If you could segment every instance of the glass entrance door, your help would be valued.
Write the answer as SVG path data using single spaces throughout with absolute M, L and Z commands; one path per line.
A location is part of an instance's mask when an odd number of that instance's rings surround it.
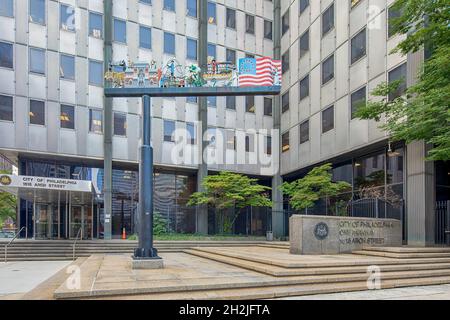
M 80 206 L 73 206 L 70 208 L 69 227 L 69 237 L 72 238 L 80 237 L 79 232 L 81 232 L 83 219 L 82 214 L 82 207 Z
M 76 238 L 76 237 L 84 239 L 92 239 L 93 218 L 93 214 L 92 207 L 88 206 L 72 206 L 70 212 L 70 225 L 69 230 L 70 234 L 70 238 Z
M 46 204 L 36 204 L 35 207 L 34 217 L 35 221 L 35 238 L 38 239 L 47 239 L 51 238 L 51 224 L 50 209 L 48 205 Z

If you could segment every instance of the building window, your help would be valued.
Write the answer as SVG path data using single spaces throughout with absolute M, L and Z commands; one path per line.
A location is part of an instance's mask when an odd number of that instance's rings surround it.
M 309 5 L 309 0 L 300 0 L 300 14 L 302 14 L 306 9 Z
M 236 51 L 231 49 L 226 49 L 226 59 L 227 61 L 232 63 L 236 63 Z
M 193 39 L 187 38 L 187 59 L 193 60 L 197 60 L 197 40 Z
M 103 133 L 103 125 L 102 127 L 103 121 L 103 113 L 101 110 L 89 109 L 89 131 L 91 132 L 100 134 Z
M 216 108 L 217 104 L 217 97 L 215 96 L 211 96 L 207 97 L 207 106 L 209 107 Z
M 396 19 L 400 18 L 402 13 L 400 9 L 399 9 L 394 5 L 388 8 L 388 36 L 389 38 L 395 35 L 396 34 L 395 21 Z
M 290 106 L 290 102 L 289 91 L 282 95 L 282 113 L 283 113 L 289 110 Z
M 366 55 L 366 29 L 364 29 L 361 31 L 351 39 L 351 62 L 352 64 L 359 60 L 361 58 Z
M 175 128 L 175 121 L 165 120 L 164 121 L 163 125 L 164 127 L 164 141 L 167 142 L 175 142 L 174 136 Z
M 170 33 L 164 32 L 164 53 L 174 55 L 175 53 L 175 35 Z
M 41 24 L 45 24 L 46 16 L 45 0 L 29 0 L 29 9 L 30 13 L 29 14 L 30 22 L 38 23 Z
M 0 14 L 1 16 L 12 17 L 14 16 L 14 5 L 13 0 L 1 0 L 0 3 Z
M 175 0 L 164 0 L 163 7 L 164 10 L 171 11 L 175 11 Z
M 0 95 L 0 120 L 3 121 L 13 121 L 13 97 L 9 96 Z
M 120 20 L 118 19 L 114 19 L 113 24 L 114 22 L 114 41 L 122 43 L 126 43 L 126 21 Z
M 361 106 L 365 105 L 366 101 L 366 87 L 364 87 L 360 89 L 351 94 L 351 119 L 353 119 L 355 118 L 355 114 L 360 106 Z
M 208 43 L 207 48 L 207 53 L 208 57 L 212 57 L 210 58 L 214 59 L 216 58 L 216 45 Z
M 236 110 L 236 97 L 234 96 L 226 96 L 226 108 L 232 110 Z
M 74 106 L 66 105 L 61 105 L 60 108 L 60 126 L 61 128 L 70 129 L 74 129 L 75 127 L 75 117 Z
M 74 80 L 75 78 L 75 60 L 74 56 L 67 55 L 63 54 L 61 54 L 60 59 L 60 77 L 63 79 L 67 79 Z
M 153 4 L 152 3 L 152 1 L 150 0 L 139 0 L 139 2 L 149 5 Z
M 253 34 L 255 34 L 255 17 L 251 15 L 246 14 L 246 33 Z
M 191 17 L 197 18 L 197 0 L 187 0 L 187 15 Z
M 245 151 L 248 152 L 254 152 L 254 135 L 246 135 L 245 138 Z
M 334 78 L 334 55 L 333 55 L 328 58 L 322 63 L 322 85 L 326 84 L 328 82 Z
M 67 31 L 75 31 L 75 9 L 71 6 L 60 4 L 60 28 Z
M 253 96 L 246 96 L 246 112 L 253 113 L 255 113 L 256 108 L 255 105 L 255 97 Z
M 300 144 L 302 144 L 308 141 L 309 141 L 309 120 L 307 120 L 300 124 Z
M 388 77 L 388 82 L 391 83 L 398 81 L 399 85 L 397 89 L 389 94 L 389 100 L 391 101 L 401 96 L 406 92 L 407 86 L 406 80 L 407 70 L 407 64 L 405 63 L 389 72 Z
M 29 52 L 30 56 L 29 62 L 30 64 L 30 72 L 45 75 L 45 50 L 41 49 L 34 48 L 30 48 Z
M 103 66 L 102 62 L 98 62 L 93 60 L 89 60 L 89 84 L 101 86 L 103 85 Z
M 322 36 L 326 35 L 330 30 L 334 28 L 334 4 L 332 4 L 329 8 L 325 10 L 325 11 L 322 15 Z
M 152 37 L 151 28 L 143 26 L 140 26 L 139 28 L 140 46 L 141 48 L 150 49 L 152 48 Z
M 93 37 L 101 39 L 103 36 L 103 15 L 91 12 L 89 14 L 89 35 Z
M 290 66 L 290 53 L 289 48 L 282 56 L 282 74 L 283 74 L 289 70 Z
M 308 30 L 304 32 L 299 41 L 299 55 L 301 59 L 305 54 L 309 52 L 309 28 Z
M 326 109 L 322 111 L 322 133 L 325 133 L 333 129 L 334 127 L 334 106 L 331 106 Z
M 265 139 L 266 137 L 265 141 L 266 140 L 265 147 L 265 149 L 266 147 L 265 152 L 267 155 L 271 155 L 272 153 L 272 137 L 270 136 L 266 136 Z
M 125 113 L 114 112 L 113 116 L 114 130 L 114 135 L 121 136 L 126 136 L 127 134 L 127 114 Z
M 210 24 L 216 24 L 216 4 L 211 2 L 208 2 L 207 6 L 208 22 Z
M 227 27 L 232 29 L 236 29 L 236 11 L 230 8 L 226 8 L 226 25 Z
M 193 123 L 188 122 L 186 123 L 187 137 L 187 143 L 193 145 L 196 143 L 196 137 L 195 124 Z
M 41 125 L 45 125 L 45 103 L 42 101 L 34 100 L 30 100 L 29 113 L 29 122 L 30 124 Z
M 197 97 L 193 96 L 195 97 L 186 97 L 186 102 L 196 104 L 197 102 Z
M 253 58 L 251 59 L 255 58 L 255 55 L 248 53 L 246 53 L 245 56 L 247 58 Z
M 267 116 L 272 116 L 273 112 L 272 101 L 272 99 L 264 97 L 264 115 Z
M 282 153 L 289 151 L 290 147 L 289 131 L 283 134 L 282 135 Z
M 309 86 L 310 88 L 309 81 L 309 75 L 306 75 L 299 83 L 299 94 L 300 100 L 302 100 L 307 97 L 309 96 Z
M 267 39 L 272 40 L 273 38 L 273 25 L 271 21 L 265 20 L 264 21 L 264 38 Z
M 236 150 L 236 136 L 233 130 L 226 130 L 226 149 L 231 150 Z
M 282 17 L 282 35 L 283 35 L 289 30 L 290 24 L 290 13 L 289 8 L 284 15 Z
M 4 42 L 0 42 L 0 67 L 8 68 L 12 69 L 13 67 L 13 45 L 9 43 Z

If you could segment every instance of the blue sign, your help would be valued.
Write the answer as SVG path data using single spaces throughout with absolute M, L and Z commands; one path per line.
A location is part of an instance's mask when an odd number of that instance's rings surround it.
M 254 58 L 243 58 L 239 59 L 239 73 L 242 74 L 251 74 L 256 75 L 256 59 Z

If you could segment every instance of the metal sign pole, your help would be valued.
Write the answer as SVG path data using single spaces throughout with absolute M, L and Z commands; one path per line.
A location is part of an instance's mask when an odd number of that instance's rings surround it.
M 142 143 L 140 155 L 139 182 L 140 186 L 139 193 L 139 200 L 141 204 L 139 207 L 140 222 L 139 227 L 139 245 L 134 254 L 134 259 L 160 259 L 157 254 L 157 250 L 153 246 L 153 149 L 151 145 L 151 99 L 149 95 L 144 95 L 142 98 L 143 114 L 143 130 Z

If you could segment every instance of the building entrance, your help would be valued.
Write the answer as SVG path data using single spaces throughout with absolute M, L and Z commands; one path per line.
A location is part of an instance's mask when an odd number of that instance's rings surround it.
M 20 200 L 22 213 L 19 216 L 18 226 L 27 228 L 23 237 L 40 240 L 57 239 L 90 239 L 97 238 L 100 233 L 98 229 L 100 225 L 99 220 L 99 216 L 100 204 L 98 203 L 96 194 L 91 185 L 91 181 L 72 180 L 49 178 L 22 176 L 5 176 L 3 180 L 7 182 L 0 185 L 1 191 L 6 191 L 16 195 Z

